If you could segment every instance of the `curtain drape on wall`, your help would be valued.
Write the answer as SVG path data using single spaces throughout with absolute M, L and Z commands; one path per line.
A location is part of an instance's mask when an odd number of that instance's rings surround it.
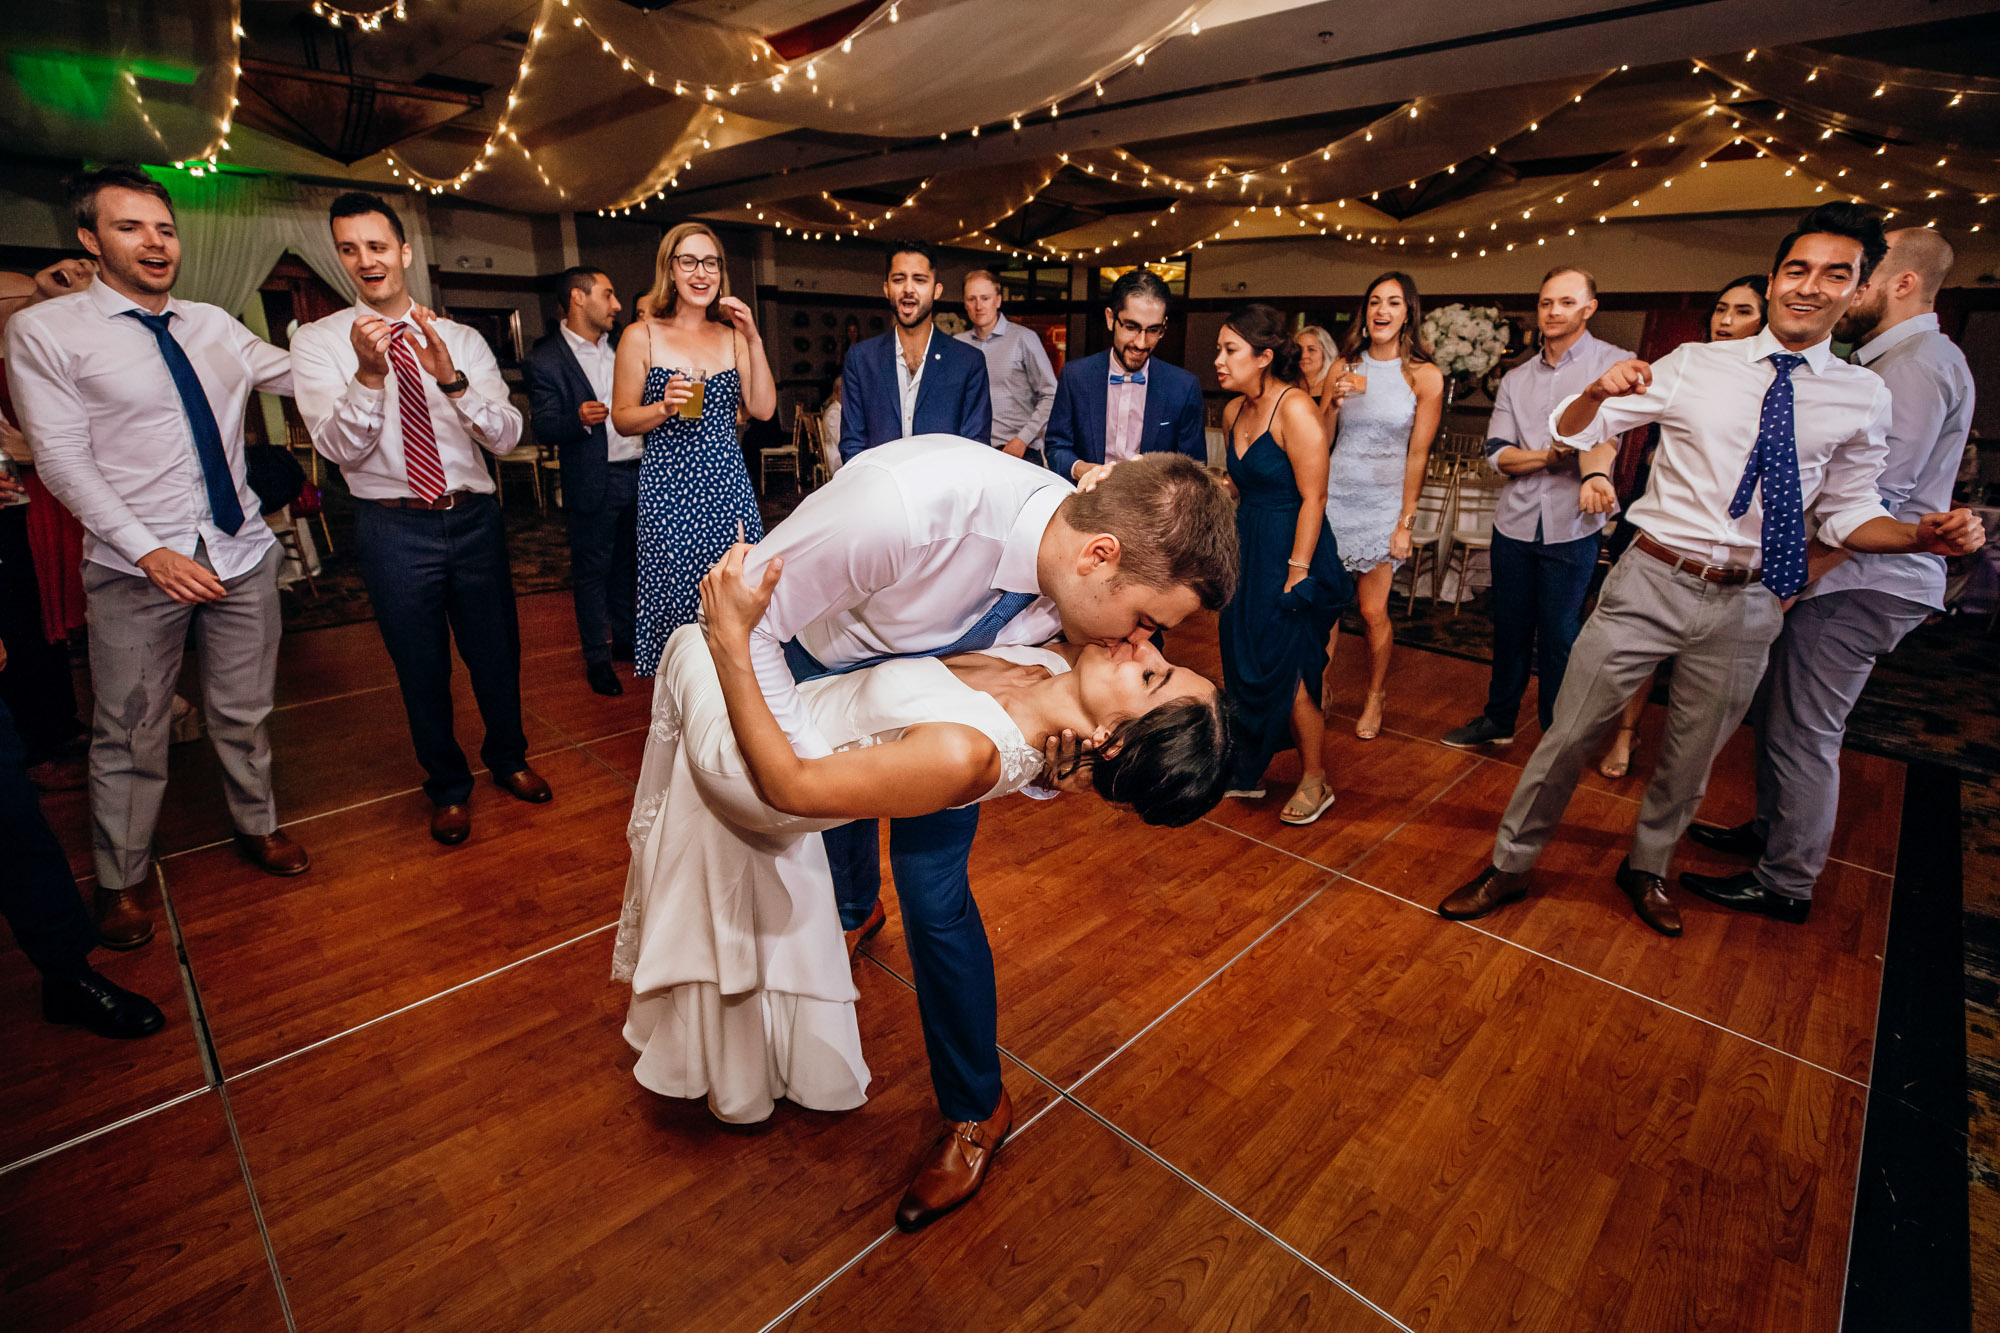
M 328 205 L 342 190 L 302 184 L 284 178 L 223 173 L 194 177 L 182 171 L 154 170 L 174 201 L 182 247 L 182 267 L 175 294 L 185 299 L 213 303 L 233 313 L 241 313 L 284 252 L 294 253 L 347 300 L 354 300 L 357 294 L 335 251 L 327 218 Z M 434 304 L 429 277 L 429 248 L 423 216 L 397 198 L 388 200 L 403 222 L 413 257 L 406 279 L 413 299 L 429 307 Z

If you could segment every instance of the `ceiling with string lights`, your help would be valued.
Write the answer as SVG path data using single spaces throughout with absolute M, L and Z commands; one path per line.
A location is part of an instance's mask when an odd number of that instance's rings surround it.
M 2000 43 L 2000 6 L 1945 0 L 1889 0 L 1866 6 L 1760 0 L 1663 0 L 1615 8 L 1573 0 L 1414 0 L 1374 7 L 1295 0 L 864 0 L 393 0 L 127 0 L 114 23 L 102 0 L 45 0 L 9 15 L 0 111 L 13 153 L 168 162 L 194 172 L 249 169 L 393 185 L 518 211 L 714 217 L 829 240 L 895 234 L 1051 261 L 1144 262 L 1243 239 L 1307 235 L 1443 258 L 1512 250 L 1626 220 L 1792 209 L 1831 197 L 1860 198 L 1952 231 L 1981 231 L 2000 186 L 2000 81 L 1984 73 Z

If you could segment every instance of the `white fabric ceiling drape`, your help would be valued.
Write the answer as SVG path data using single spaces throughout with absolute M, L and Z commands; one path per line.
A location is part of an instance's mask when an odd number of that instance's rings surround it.
M 357 291 L 337 258 L 327 219 L 327 208 L 339 189 L 301 184 L 280 178 L 222 173 L 195 177 L 183 171 L 155 170 L 154 174 L 173 197 L 182 248 L 182 266 L 175 293 L 184 299 L 207 302 L 234 313 L 241 312 L 286 251 L 295 254 L 347 301 L 356 299 Z M 414 256 L 406 277 L 412 297 L 420 304 L 435 305 L 429 277 L 429 244 L 422 215 L 393 198 Z

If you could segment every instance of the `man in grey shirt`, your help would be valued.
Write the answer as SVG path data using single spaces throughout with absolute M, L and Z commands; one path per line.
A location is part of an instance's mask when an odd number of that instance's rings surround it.
M 1808 584 L 1785 618 L 1752 713 L 1758 732 L 1757 818 L 1734 829 L 1692 825 L 1694 841 L 1722 852 L 1756 858 L 1756 869 L 1722 877 L 1683 872 L 1681 885 L 1714 903 L 1796 922 L 1804 920 L 1834 832 L 1844 725 L 1878 658 L 1943 606 L 1945 574 L 1943 558 L 1922 554 L 1852 554 L 1813 545 Z M 1955 259 L 1950 244 L 1933 229 L 1915 227 L 1889 233 L 1890 250 L 1836 330 L 1836 336 L 1859 343 L 1856 360 L 1879 375 L 1892 395 L 1888 459 L 1878 484 L 1885 507 L 1899 519 L 1947 510 L 1973 418 L 1974 389 L 1966 358 L 1940 330 L 1933 305 Z
M 1538 354 L 1509 371 L 1499 386 L 1486 440 L 1487 457 L 1507 479 L 1496 506 L 1490 555 L 1492 575 L 1493 665 L 1487 704 L 1482 715 L 1440 737 L 1444 744 L 1458 748 L 1511 744 L 1533 662 L 1539 661 L 1538 712 L 1543 731 L 1548 731 L 1571 649 L 1581 626 L 1583 604 L 1596 566 L 1606 514 L 1582 511 L 1580 454 L 1551 441 L 1548 419 L 1554 406 L 1633 354 L 1594 337 L 1586 326 L 1598 307 L 1595 280 L 1587 271 L 1564 265 L 1550 270 L 1538 291 L 1537 319 L 1543 345 Z
M 972 327 L 957 337 L 981 351 L 986 357 L 992 412 L 990 444 L 1017 457 L 1031 456 L 1036 463 L 1043 463 L 1043 437 L 1055 397 L 1056 379 L 1040 339 L 1032 330 L 1006 320 L 1001 311 L 1003 294 L 995 274 L 983 269 L 973 271 L 964 279 L 964 306 Z

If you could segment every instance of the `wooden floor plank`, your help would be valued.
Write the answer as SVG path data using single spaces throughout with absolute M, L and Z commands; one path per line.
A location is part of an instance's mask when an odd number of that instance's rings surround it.
M 12 1333 L 157 1330 L 174 1333 L 197 1329 L 281 1333 L 286 1325 L 219 1096 L 206 1093 L 0 1178 L 0 1252 L 7 1256 L 0 1284 L 0 1322 Z
M 1075 1094 L 1415 1329 L 1451 1330 L 1493 1327 L 1500 1311 L 1525 1328 L 1765 1328 L 1830 1333 L 1836 1323 L 1864 1096 L 1861 1087 L 1348 882 L 1325 894 Z M 1783 1274 L 1799 1298 L 1767 1320 L 1765 1296 Z
M 572 946 L 229 1085 L 267 1221 L 301 1329 L 759 1329 L 891 1226 L 894 1206 L 938 1123 L 911 992 L 871 964 L 858 969 L 862 1031 L 873 1079 L 867 1105 L 846 1114 L 806 1112 L 786 1103 L 761 1127 L 724 1127 L 699 1103 L 661 1098 L 636 1085 L 620 1030 L 628 991 L 609 983 L 609 936 Z M 1022 1122 L 1048 1102 L 1048 1090 L 1011 1064 L 1005 1078 Z

